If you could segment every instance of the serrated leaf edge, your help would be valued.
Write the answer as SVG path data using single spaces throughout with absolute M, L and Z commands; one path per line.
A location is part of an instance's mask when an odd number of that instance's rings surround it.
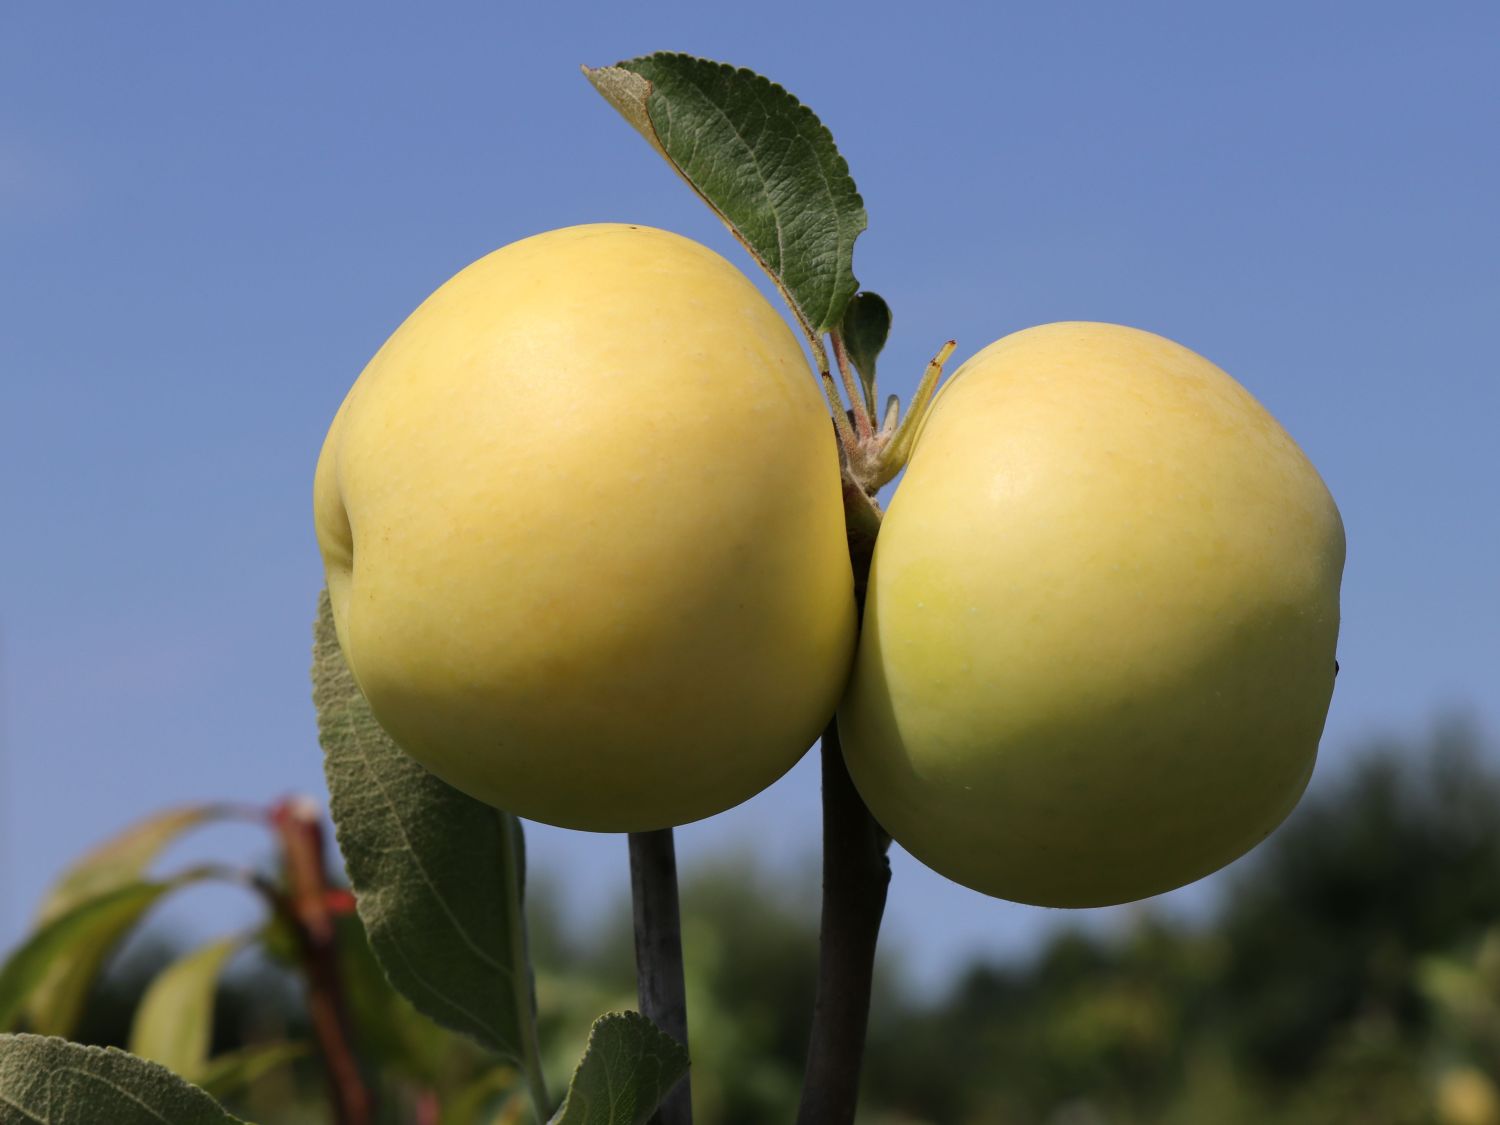
M 647 56 L 640 56 L 605 67 L 580 69 L 598 91 L 652 146 L 686 185 L 709 207 L 777 288 L 810 345 L 821 373 L 829 370 L 822 335 L 840 325 L 844 311 L 860 287 L 852 268 L 853 245 L 869 225 L 863 198 L 854 183 L 847 160 L 839 150 L 830 130 L 814 111 L 783 86 L 751 69 L 682 52 L 660 52 Z M 742 229 L 693 181 L 666 149 L 650 113 L 649 104 L 654 85 L 651 81 L 629 67 L 648 58 L 674 59 L 706 64 L 764 85 L 774 94 L 784 96 L 805 119 L 809 119 L 834 152 L 836 171 L 847 179 L 860 212 L 860 222 L 839 253 L 850 260 L 848 293 L 840 304 L 838 286 L 830 296 L 830 308 L 814 321 L 787 287 L 779 273 L 755 247 Z M 777 222 L 778 238 L 783 227 Z M 629 75 L 633 82 L 620 76 Z
M 680 1062 L 685 1073 L 691 1062 L 686 1048 L 664 1032 L 648 1017 L 637 1011 L 625 1010 L 606 1013 L 597 1018 L 591 1026 L 586 1044 L 562 1102 L 553 1116 L 548 1120 L 548 1125 L 556 1125 L 564 1119 L 574 1092 L 574 1084 L 591 1056 L 601 1045 L 598 1041 L 600 1035 L 612 1025 L 619 1024 L 641 1027 L 655 1036 L 658 1042 Z M 662 1089 L 661 1094 L 664 1098 L 680 1079 L 680 1075 L 672 1084 Z M 614 1115 L 611 1109 L 610 1125 L 614 1125 Z
M 201 1088 L 185 1080 L 160 1064 L 139 1057 L 114 1047 L 102 1047 L 80 1044 L 59 1037 L 36 1035 L 28 1033 L 0 1033 L 0 1052 L 8 1041 L 15 1041 L 26 1047 L 36 1044 L 49 1043 L 65 1045 L 70 1051 L 93 1057 L 123 1060 L 151 1071 L 155 1071 L 186 1088 L 195 1091 L 217 1107 L 217 1102 Z M 114 1090 L 166 1125 L 175 1125 L 132 1091 L 119 1086 L 93 1071 L 78 1067 L 73 1067 L 79 1074 Z M 36 1117 L 23 1107 L 12 1101 L 0 1091 L 0 1102 L 40 1125 L 50 1125 L 45 1119 Z M 220 1108 L 226 1123 L 233 1125 L 247 1125 Z

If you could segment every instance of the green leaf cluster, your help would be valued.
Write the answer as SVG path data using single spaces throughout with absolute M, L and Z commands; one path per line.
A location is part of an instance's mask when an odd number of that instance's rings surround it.
M 201 805 L 168 810 L 134 825 L 87 853 L 61 876 L 44 901 L 34 930 L 0 967 L 0 1029 L 25 1028 L 34 1033 L 2 1037 L 0 1106 L 43 1106 L 48 1120 L 104 1120 L 75 1114 L 106 1111 L 112 1097 L 138 1093 L 144 1105 L 175 1111 L 183 1105 L 214 1106 L 211 1097 L 181 1079 L 191 1079 L 220 1094 L 234 1091 L 305 1053 L 303 1044 L 268 1041 L 214 1058 L 211 1040 L 216 995 L 224 966 L 246 939 L 233 937 L 212 942 L 167 965 L 152 983 L 135 1014 L 129 1040 L 133 1056 L 117 1051 L 103 1053 L 66 1042 L 79 1028 L 88 998 L 113 954 L 162 898 L 175 890 L 222 875 L 213 867 L 194 867 L 164 879 L 151 879 L 147 873 L 162 852 L 188 830 L 210 821 L 244 815 L 244 810 L 228 805 Z M 27 1068 L 65 1059 L 78 1081 L 57 1081 L 42 1089 Z M 118 1096 L 101 1093 L 111 1082 L 119 1085 Z M 201 1120 L 233 1120 L 222 1113 Z
M 158 901 L 173 890 L 214 876 L 209 869 L 191 869 L 165 880 L 150 880 L 146 873 L 162 851 L 189 829 L 212 820 L 237 814 L 230 806 L 205 805 L 169 810 L 133 826 L 92 850 L 64 872 L 44 901 L 32 934 L 0 967 L 0 1031 L 22 1027 L 44 1035 L 67 1036 L 75 1029 L 89 990 L 109 956 Z

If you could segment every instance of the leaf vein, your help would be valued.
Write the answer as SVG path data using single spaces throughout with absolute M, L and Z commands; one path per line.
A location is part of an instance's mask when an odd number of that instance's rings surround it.
M 421 850 L 415 846 L 396 804 L 371 761 L 363 743 L 356 739 L 360 761 L 364 767 L 374 788 L 384 805 L 411 858 L 413 866 L 435 902 L 468 948 L 482 964 L 499 971 L 509 978 L 509 967 L 489 956 L 470 934 L 466 926 L 459 919 L 433 879 L 421 856 Z

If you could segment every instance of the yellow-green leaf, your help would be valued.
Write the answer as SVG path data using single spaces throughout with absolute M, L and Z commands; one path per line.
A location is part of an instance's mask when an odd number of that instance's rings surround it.
M 137 823 L 98 845 L 72 864 L 55 883 L 43 902 L 38 915 L 38 925 L 44 925 L 84 901 L 142 878 L 161 851 L 183 833 L 210 820 L 236 815 L 234 807 L 220 804 L 201 804 L 169 809 Z
M 161 1064 L 192 1081 L 200 1081 L 207 1067 L 211 1045 L 214 1009 L 219 979 L 224 965 L 243 946 L 242 938 L 226 938 L 206 944 L 166 966 L 149 985 L 136 1010 L 128 1043 L 131 1053 Z
M 277 1041 L 256 1044 L 225 1053 L 210 1060 L 197 1081 L 200 1086 L 215 1097 L 223 1097 L 238 1092 L 279 1067 L 307 1056 L 311 1051 L 307 1043 Z
M 196 875 L 192 873 L 167 882 L 134 882 L 79 903 L 34 932 L 0 968 L 0 1029 L 13 1029 L 23 1014 L 30 1029 L 43 1034 L 68 1035 L 74 1030 L 89 989 L 106 958 L 122 938 L 163 895 Z

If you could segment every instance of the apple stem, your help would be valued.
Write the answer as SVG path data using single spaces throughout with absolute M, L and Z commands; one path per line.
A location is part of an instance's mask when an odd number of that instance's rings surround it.
M 629 833 L 629 844 L 639 1005 L 642 1013 L 684 1047 L 688 1046 L 686 995 L 681 936 L 679 900 L 673 832 L 669 829 Z M 664 1098 L 651 1120 L 656 1125 L 692 1125 L 690 1078 L 685 1075 Z
M 846 473 L 841 479 L 846 535 L 853 574 L 856 603 L 862 608 L 876 541 L 883 514 L 877 502 Z
M 868 1022 L 876 948 L 891 872 L 886 853 L 889 841 L 861 799 L 844 764 L 836 718 L 826 727 L 821 744 L 823 787 L 823 893 L 818 980 L 806 1071 L 797 1121 L 799 1125 L 853 1125 Z

